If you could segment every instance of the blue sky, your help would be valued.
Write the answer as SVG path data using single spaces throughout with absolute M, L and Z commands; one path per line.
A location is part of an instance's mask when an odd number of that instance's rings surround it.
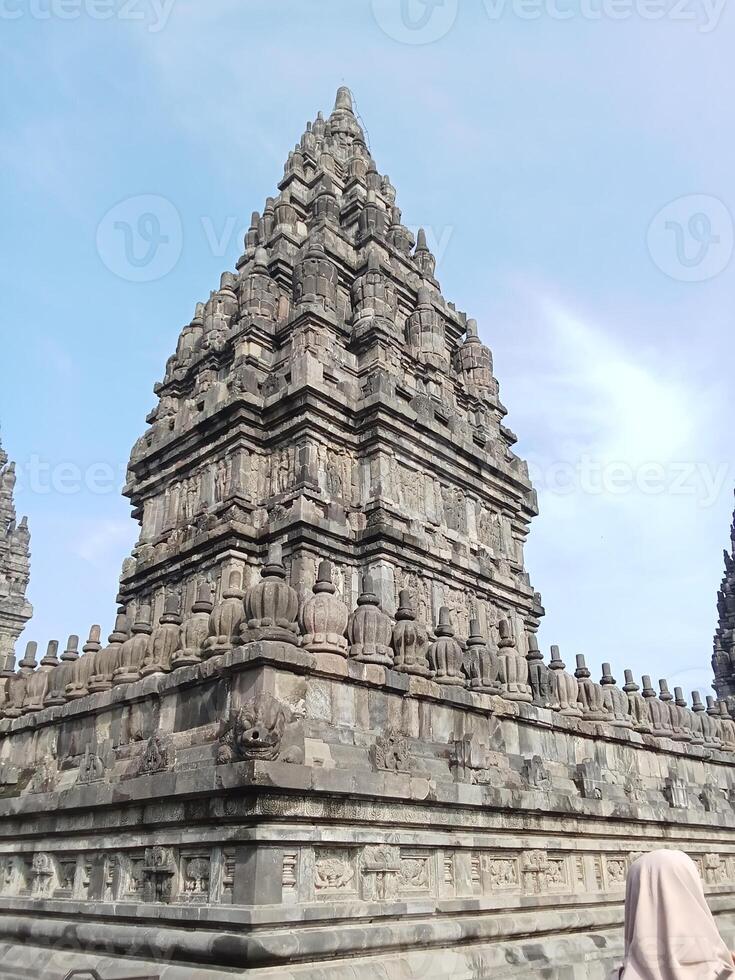
M 37 613 L 24 639 L 62 638 L 97 621 L 110 631 L 119 568 L 138 531 L 119 492 L 129 451 L 155 401 L 151 391 L 194 308 L 238 257 L 250 215 L 274 189 L 289 149 L 319 108 L 330 110 L 338 84 L 351 86 L 380 170 L 391 175 L 407 225 L 427 227 L 445 294 L 479 321 L 481 336 L 492 348 L 509 422 L 536 477 L 542 513 L 532 528 L 526 562 L 547 609 L 541 644 L 559 643 L 569 663 L 582 651 L 597 673 L 601 662 L 691 686 L 707 687 L 716 595 L 732 507 L 733 327 L 732 211 L 735 206 L 733 50 L 735 12 L 709 0 L 443 0 L 236 0 L 4 0 L 0 3 L 2 220 L 2 378 L 0 408 L 4 445 L 19 464 L 18 506 L 31 522 L 33 560 L 30 596 Z M 171 271 L 143 283 L 121 274 L 109 236 L 115 219 L 141 194 L 166 199 Z

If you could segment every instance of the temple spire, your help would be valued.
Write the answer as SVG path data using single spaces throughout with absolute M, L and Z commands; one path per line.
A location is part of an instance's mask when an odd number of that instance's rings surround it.
M 0 444 L 0 676 L 6 676 L 14 671 L 15 659 L 15 643 L 32 613 L 32 608 L 26 597 L 30 569 L 29 534 L 27 518 L 23 517 L 18 524 L 14 500 L 14 492 L 16 480 L 15 464 L 11 462 Z
M 735 516 L 734 514 L 730 535 L 730 550 L 724 550 L 725 571 L 718 595 L 718 623 L 714 639 L 714 650 L 712 660 L 714 679 L 713 686 L 720 699 L 729 699 L 731 706 L 735 706 Z

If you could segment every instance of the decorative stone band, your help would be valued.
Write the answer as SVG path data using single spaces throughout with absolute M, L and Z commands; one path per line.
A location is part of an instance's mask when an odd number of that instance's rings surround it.
M 672 696 L 664 679 L 658 696 L 645 675 L 642 692 L 626 669 L 624 688 L 620 688 L 605 663 L 600 684 L 593 681 L 583 656 L 578 656 L 574 677 L 567 671 L 556 646 L 547 666 L 533 634 L 527 634 L 527 656 L 520 653 L 510 618 L 499 621 L 498 640 L 483 635 L 478 621 L 472 620 L 468 639 L 457 638 L 449 608 L 443 607 L 432 633 L 418 619 L 410 590 L 402 590 L 394 624 L 382 608 L 368 575 L 354 610 L 350 612 L 337 593 L 330 561 L 322 561 L 312 595 L 301 602 L 288 582 L 280 545 L 272 545 L 259 582 L 243 592 L 239 571 L 230 574 L 220 600 L 213 604 L 211 583 L 203 581 L 191 613 L 182 621 L 177 594 L 169 593 L 158 625 L 152 626 L 150 605 L 141 605 L 131 627 L 122 609 L 106 648 L 99 644 L 99 627 L 93 626 L 81 657 L 76 652 L 77 637 L 71 637 L 60 663 L 57 657 L 58 645 L 54 640 L 37 668 L 35 643 L 30 643 L 16 674 L 0 684 L 0 718 L 12 719 L 31 712 L 59 710 L 64 704 L 157 674 L 167 674 L 231 652 L 245 643 L 262 642 L 372 664 L 433 681 L 441 691 L 460 687 L 476 694 L 492 694 L 514 702 L 531 702 L 567 717 L 600 725 L 600 733 L 631 729 L 658 738 L 735 752 L 735 725 L 723 700 L 705 708 L 697 691 L 690 710 L 679 687 Z

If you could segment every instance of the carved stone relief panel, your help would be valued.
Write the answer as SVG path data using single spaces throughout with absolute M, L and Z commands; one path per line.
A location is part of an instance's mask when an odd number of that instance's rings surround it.
M 481 864 L 486 885 L 485 891 L 492 893 L 500 891 L 517 891 L 520 887 L 520 876 L 518 862 L 518 858 L 508 855 L 497 855 L 491 852 L 483 855 Z
M 314 855 L 314 892 L 317 900 L 332 899 L 336 896 L 357 898 L 359 881 L 357 871 L 356 850 L 346 848 L 319 848 Z
M 401 870 L 400 849 L 394 845 L 379 844 L 369 845 L 364 848 L 360 857 L 360 865 L 362 877 L 363 899 L 367 901 L 382 901 L 395 899 L 398 893 Z
M 400 857 L 399 881 L 398 886 L 401 893 L 409 896 L 414 895 L 429 895 L 434 894 L 434 853 L 427 850 L 411 848 L 401 848 Z
M 181 855 L 181 888 L 178 901 L 200 904 L 209 904 L 210 896 L 211 857 L 210 851 L 202 850 Z

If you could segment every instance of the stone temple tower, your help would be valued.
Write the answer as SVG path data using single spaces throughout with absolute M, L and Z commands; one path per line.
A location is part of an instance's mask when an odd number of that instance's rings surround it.
M 29 542 L 30 538 L 26 516 L 17 524 L 13 495 L 16 480 L 14 463 L 8 461 L 8 457 L 0 444 L 0 676 L 9 676 L 15 669 L 15 643 L 33 612 L 32 607 L 25 597 L 29 580 L 30 564 Z
M 714 651 L 712 662 L 714 677 L 714 687 L 719 698 L 728 700 L 732 703 L 735 699 L 735 515 L 731 529 L 731 548 L 724 551 L 725 572 L 718 596 L 718 607 L 719 619 L 714 641 Z
M 331 116 L 311 122 L 288 157 L 277 196 L 266 199 L 263 214 L 254 213 L 235 272 L 224 272 L 219 285 L 183 329 L 162 381 L 154 387 L 159 400 L 131 454 L 126 490 L 142 529 L 132 556 L 124 562 L 119 600 L 131 624 L 141 608 L 156 621 L 164 610 L 165 592 L 177 592 L 183 616 L 190 611 L 205 578 L 219 597 L 226 587 L 245 588 L 256 580 L 269 544 L 280 543 L 291 582 L 301 598 L 312 591 L 320 557 L 334 562 L 335 582 L 348 605 L 356 603 L 366 577 L 389 615 L 398 608 L 400 590 L 411 589 L 423 621 L 435 624 L 441 607 L 449 607 L 459 634 L 467 638 L 472 619 L 492 633 L 502 617 L 510 621 L 522 651 L 544 612 L 524 570 L 523 545 L 537 507 L 526 464 L 513 453 L 514 434 L 506 427 L 490 350 L 478 339 L 477 324 L 443 297 L 424 231 L 415 238 L 402 221 L 392 181 L 377 170 L 354 112 L 349 89 L 342 88 Z

